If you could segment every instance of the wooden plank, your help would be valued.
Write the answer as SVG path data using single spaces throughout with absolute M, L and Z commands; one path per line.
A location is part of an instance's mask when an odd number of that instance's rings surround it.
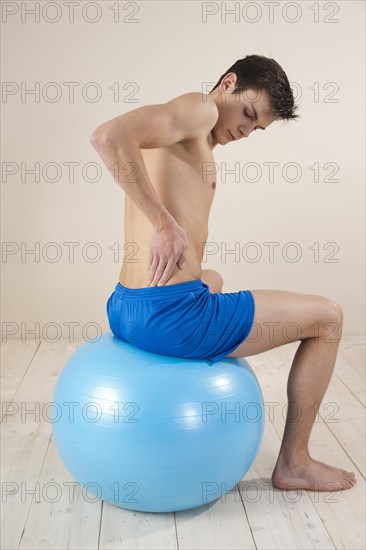
M 103 511 L 99 546 L 100 550 L 122 549 L 134 550 L 139 549 L 143 550 L 147 549 L 152 550 L 174 550 L 178 548 L 177 544 L 174 517 L 174 513 L 149 513 L 137 512 L 120 508 L 107 503 L 103 503 Z
M 341 343 L 343 342 L 349 347 L 361 356 L 361 357 L 365 362 L 366 358 L 366 348 L 365 335 L 342 335 L 342 339 Z
M 2 437 L 6 443 L 2 450 L 2 489 L 6 491 L 5 498 L 3 493 L 1 544 L 3 548 L 10 549 L 18 547 L 27 516 L 31 506 L 33 497 L 30 491 L 35 490 L 51 435 L 51 425 L 43 412 L 43 406 L 51 401 L 56 380 L 64 364 L 76 347 L 62 340 L 56 343 L 50 343 L 42 341 L 14 397 L 14 401 L 18 406 L 18 412 L 4 418 L 2 425 Z M 28 354 L 23 354 L 24 359 L 28 362 Z M 36 411 L 35 415 L 27 412 L 31 410 Z
M 360 402 L 365 407 L 365 367 L 360 362 L 360 356 L 345 344 L 342 339 L 339 349 L 334 372 Z
M 365 483 L 362 477 L 356 473 L 357 483 L 352 489 L 335 492 L 329 492 L 302 491 L 301 495 L 307 493 L 312 501 L 336 548 L 350 548 L 356 550 L 365 548 L 364 518 L 365 514 Z M 264 381 L 263 390 L 270 393 L 265 400 L 272 402 L 272 419 L 273 425 L 280 437 L 282 437 L 285 421 L 285 407 L 287 402 L 286 389 L 288 370 L 284 360 L 280 357 L 279 352 L 288 346 L 292 346 L 293 352 L 297 347 L 298 343 L 280 347 L 260 355 L 250 357 L 250 362 L 259 378 Z M 319 415 L 314 424 L 309 447 L 311 455 L 322 462 L 349 470 L 355 470 L 352 461 Z M 340 424 L 347 430 L 347 424 L 341 420 Z M 278 517 L 273 507 L 271 513 Z M 358 422 L 364 422 L 361 417 Z
M 13 339 L 9 339 L 6 343 L 2 343 L 0 347 L 1 359 L 1 400 L 4 405 L 7 402 L 11 402 L 19 386 L 21 381 L 33 358 L 39 346 L 39 342 L 31 340 L 23 342 Z M 3 405 L 2 414 L 4 410 Z
M 72 549 L 84 549 L 97 548 L 100 527 L 102 503 L 82 488 L 72 477 L 62 463 L 52 437 L 38 483 L 39 487 L 39 500 L 32 502 L 18 550 L 55 549 L 61 550 Z
M 228 549 L 232 550 L 243 549 L 254 549 L 255 546 L 253 538 L 243 506 L 238 489 L 234 489 L 216 501 L 190 510 L 180 511 L 175 513 L 176 519 L 178 543 L 180 549 L 185 550 L 189 550 L 193 548 L 196 550 L 204 550 L 208 548 L 211 550 L 221 550 Z
M 360 346 L 350 345 L 346 339 L 342 336 L 337 358 L 336 373 L 339 374 L 343 382 L 347 385 L 365 407 L 365 368 L 366 366 L 365 359 L 360 352 L 361 348 Z
M 81 487 L 72 477 L 62 463 L 50 433 L 50 442 L 38 482 L 40 489 L 40 497 L 38 502 L 32 502 L 20 542 L 19 549 L 71 549 L 78 548 L 82 549 L 97 548 L 100 529 L 102 503 Z M 84 341 L 81 339 L 69 347 L 63 365 L 68 359 Z M 53 379 L 51 391 L 52 397 L 58 376 Z M 53 424 L 49 423 L 51 429 Z
M 343 336 L 342 337 L 340 344 L 338 353 L 342 354 L 356 372 L 364 373 L 365 363 L 365 359 L 362 355 L 362 345 L 351 344 L 351 346 Z

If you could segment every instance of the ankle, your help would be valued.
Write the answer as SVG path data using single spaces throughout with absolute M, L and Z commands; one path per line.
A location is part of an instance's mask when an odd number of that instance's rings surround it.
M 292 447 L 288 448 L 284 446 L 280 449 L 277 461 L 278 464 L 284 466 L 289 467 L 293 467 L 300 466 L 312 459 L 311 458 L 307 447 L 303 448 L 296 448 Z

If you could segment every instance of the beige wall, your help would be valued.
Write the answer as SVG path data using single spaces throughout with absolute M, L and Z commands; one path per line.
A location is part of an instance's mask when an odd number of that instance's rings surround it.
M 205 83 L 214 83 L 234 61 L 252 52 L 275 58 L 287 73 L 301 105 L 299 121 L 284 125 L 275 122 L 266 132 L 257 132 L 247 140 L 214 150 L 219 169 L 218 186 L 210 220 L 210 254 L 202 267 L 218 269 L 225 279 L 225 293 L 242 289 L 280 289 L 326 296 L 342 304 L 345 314 L 345 333 L 364 333 L 364 230 L 365 70 L 364 3 L 359 1 L 329 2 L 279 2 L 272 16 L 264 2 L 120 2 L 119 22 L 114 22 L 116 2 L 80 2 L 74 9 L 74 23 L 69 22 L 71 10 L 62 2 L 40 2 L 39 22 L 34 22 L 34 15 L 21 13 L 21 4 L 33 10 L 36 2 L 3 2 L 2 76 L 6 90 L 2 105 L 2 229 L 3 251 L 2 278 L 2 323 L 18 338 L 39 323 L 37 330 L 50 339 L 57 336 L 55 326 L 67 338 L 70 324 L 75 323 L 77 336 L 94 337 L 92 323 L 109 331 L 104 305 L 117 282 L 123 253 L 123 191 L 112 179 L 88 141 L 92 130 L 102 122 L 141 105 L 163 102 L 188 91 L 209 91 Z M 32 167 L 39 162 L 40 179 L 21 171 Z M 21 88 L 40 88 L 40 96 L 21 95 Z M 21 255 L 22 246 L 29 250 L 39 247 L 40 255 Z M 93 103 L 95 89 L 88 83 L 96 82 L 102 97 Z M 74 102 L 69 101 L 70 82 L 76 82 Z M 70 242 L 77 243 L 74 262 L 70 257 Z M 73 182 L 66 163 L 76 163 Z M 271 182 L 268 163 L 278 163 Z M 87 243 L 96 243 L 102 258 L 93 262 L 96 248 Z M 119 88 L 120 100 L 116 102 L 110 87 Z M 231 16 L 224 11 L 236 5 L 240 10 Z M 276 243 L 272 259 L 269 243 Z M 52 102 L 55 92 L 61 93 L 59 100 Z M 100 178 L 92 164 L 99 164 Z M 237 167 L 239 174 L 225 173 Z M 236 248 L 238 255 L 225 253 Z M 298 262 L 290 261 L 298 253 Z

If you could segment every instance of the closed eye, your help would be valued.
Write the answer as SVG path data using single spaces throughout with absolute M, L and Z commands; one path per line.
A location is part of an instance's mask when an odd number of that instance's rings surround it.
M 246 109 L 244 109 L 244 112 L 245 116 L 246 116 L 252 120 L 253 117 L 251 117 Z M 256 131 L 259 128 L 263 130 L 264 130 L 266 129 L 260 126 L 257 127 L 253 129 Z M 257 119 L 258 118 L 254 119 L 257 120 Z
M 244 113 L 246 117 L 250 118 L 251 121 L 253 117 L 251 116 L 250 115 L 246 109 L 244 109 Z M 254 115 L 255 119 L 253 120 L 258 120 L 258 118 L 256 110 L 253 108 L 255 114 Z M 266 129 L 261 126 L 257 126 L 254 130 L 258 130 L 258 127 L 260 130 L 264 130 Z

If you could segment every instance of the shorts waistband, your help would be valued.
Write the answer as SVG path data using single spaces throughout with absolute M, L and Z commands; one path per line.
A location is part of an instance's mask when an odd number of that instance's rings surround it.
M 115 288 L 117 294 L 126 298 L 135 298 L 142 297 L 145 299 L 149 297 L 166 297 L 175 296 L 180 293 L 184 294 L 185 293 L 203 288 L 209 288 L 201 279 L 196 279 L 194 280 L 176 284 L 138 288 L 129 288 L 122 285 L 118 282 Z

